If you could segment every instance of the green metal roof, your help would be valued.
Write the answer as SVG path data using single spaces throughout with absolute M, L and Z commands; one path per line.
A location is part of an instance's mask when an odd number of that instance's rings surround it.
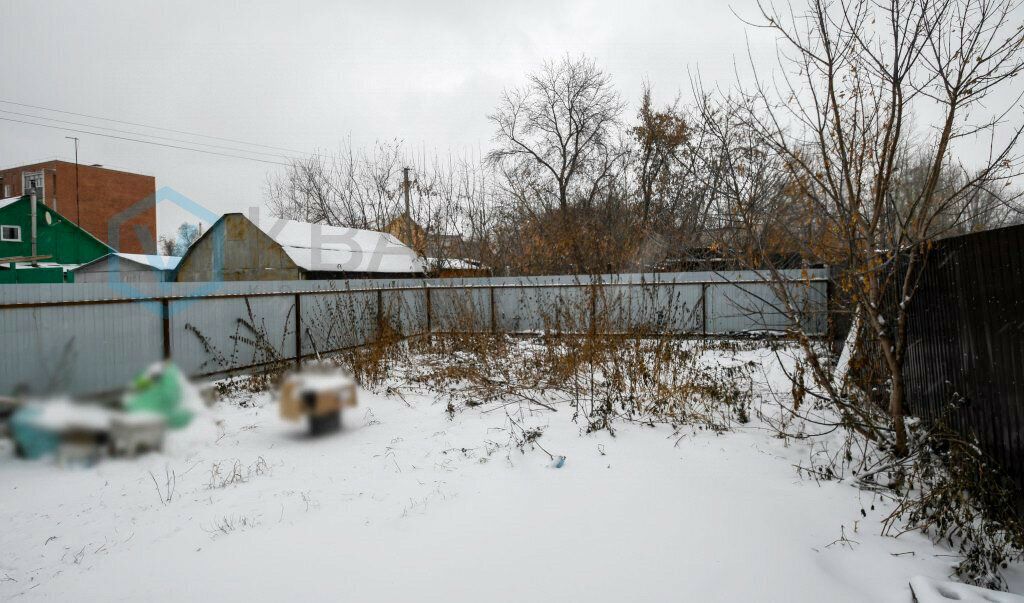
M 36 215 L 36 256 L 50 256 L 44 261 L 53 264 L 77 266 L 104 256 L 113 251 L 110 247 L 67 218 L 37 200 Z M 0 240 L 0 263 L 5 258 L 32 256 L 31 228 L 31 198 L 26 196 L 0 200 L 0 226 L 9 227 L 3 234 L 14 234 L 13 240 Z

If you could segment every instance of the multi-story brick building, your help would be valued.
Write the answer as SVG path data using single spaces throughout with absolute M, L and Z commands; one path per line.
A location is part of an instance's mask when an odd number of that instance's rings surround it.
M 110 244 L 108 226 L 110 220 L 116 215 L 155 193 L 155 177 L 110 169 L 97 165 L 78 165 L 78 191 L 76 200 L 76 163 L 57 160 L 0 170 L 0 199 L 28 195 L 34 187 L 46 206 L 74 222 L 103 242 Z M 130 253 L 154 253 L 151 242 L 140 238 L 134 226 L 142 226 L 154 245 L 157 234 L 155 204 L 121 226 L 118 236 L 118 251 Z

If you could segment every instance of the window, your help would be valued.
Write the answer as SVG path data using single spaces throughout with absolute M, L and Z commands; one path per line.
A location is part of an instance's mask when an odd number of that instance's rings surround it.
M 44 172 L 41 170 L 33 172 L 22 172 L 22 194 L 27 195 L 31 194 L 32 190 L 36 189 L 39 199 L 46 199 L 45 191 Z
M 0 241 L 11 242 L 21 242 L 21 230 L 20 226 L 4 225 L 0 227 Z

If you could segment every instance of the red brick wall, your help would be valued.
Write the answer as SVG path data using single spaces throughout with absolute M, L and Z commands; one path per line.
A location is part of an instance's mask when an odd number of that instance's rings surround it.
M 155 193 L 155 177 L 103 168 L 79 165 L 79 197 L 80 207 L 76 208 L 75 177 L 75 163 L 60 161 L 49 161 L 0 171 L 4 184 L 9 184 L 12 195 L 22 195 L 22 172 L 45 170 L 45 203 L 73 222 L 78 222 L 80 210 L 81 226 L 99 239 L 109 244 L 108 223 L 114 216 Z M 133 225 L 143 225 L 153 238 L 157 236 L 155 206 L 151 206 L 121 227 L 119 234 L 119 251 L 131 253 L 155 253 L 151 247 L 147 249 L 134 230 Z

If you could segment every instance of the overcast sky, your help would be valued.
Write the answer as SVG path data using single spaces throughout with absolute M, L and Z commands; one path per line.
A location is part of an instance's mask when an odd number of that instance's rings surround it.
M 2 101 L 11 101 L 301 151 L 336 148 L 349 135 L 357 146 L 399 137 L 412 146 L 439 151 L 487 148 L 493 131 L 485 116 L 495 107 L 502 89 L 523 83 L 524 75 L 545 59 L 586 52 L 609 72 L 634 111 L 644 77 L 652 82 L 656 96 L 665 101 L 689 90 L 689 74 L 699 72 L 705 83 L 734 83 L 734 62 L 746 65 L 748 37 L 754 53 L 770 67 L 775 41 L 768 32 L 747 29 L 732 12 L 753 18 L 757 7 L 752 0 L 716 1 L 491 2 L 195 1 L 151 2 L 0 0 Z M 262 184 L 279 166 L 80 134 L 80 161 L 155 175 L 158 187 L 169 186 L 218 214 L 263 204 Z M 0 165 L 5 167 L 53 158 L 72 159 L 74 150 L 66 132 L 0 120 Z M 276 151 L 0 103 L 0 118 L 34 121 L 16 112 L 272 153 Z M 162 235 L 172 231 L 186 216 L 165 202 L 157 214 Z M 282 157 L 251 155 L 277 162 Z
M 666 101 L 689 87 L 687 69 L 699 68 L 705 79 L 731 81 L 733 59 L 745 60 L 744 28 L 724 1 L 595 2 L 348 2 L 326 1 L 272 2 L 108 2 L 0 0 L 0 20 L 3 24 L 0 99 L 302 151 L 336 147 L 349 135 L 358 146 L 396 137 L 427 151 L 487 147 L 493 130 L 485 117 L 495 106 L 503 88 L 520 84 L 525 74 L 545 59 L 572 52 L 589 54 L 611 73 L 622 94 L 635 102 L 645 76 Z M 155 175 L 158 187 L 169 186 L 220 214 L 262 204 L 262 183 L 278 166 L 0 121 L 0 165 L 5 167 L 45 159 L 74 157 L 69 133 L 81 137 L 80 161 Z M 175 138 L 187 136 L 0 103 L 0 117 L 40 122 L 11 112 L 40 115 Z M 159 210 L 159 230 L 166 235 L 185 217 L 166 203 Z M 739 12 L 751 11 L 752 3 L 742 0 L 732 3 Z M 222 146 L 240 147 L 232 142 L 197 139 Z M 761 34 L 764 49 L 771 49 L 771 39 Z

